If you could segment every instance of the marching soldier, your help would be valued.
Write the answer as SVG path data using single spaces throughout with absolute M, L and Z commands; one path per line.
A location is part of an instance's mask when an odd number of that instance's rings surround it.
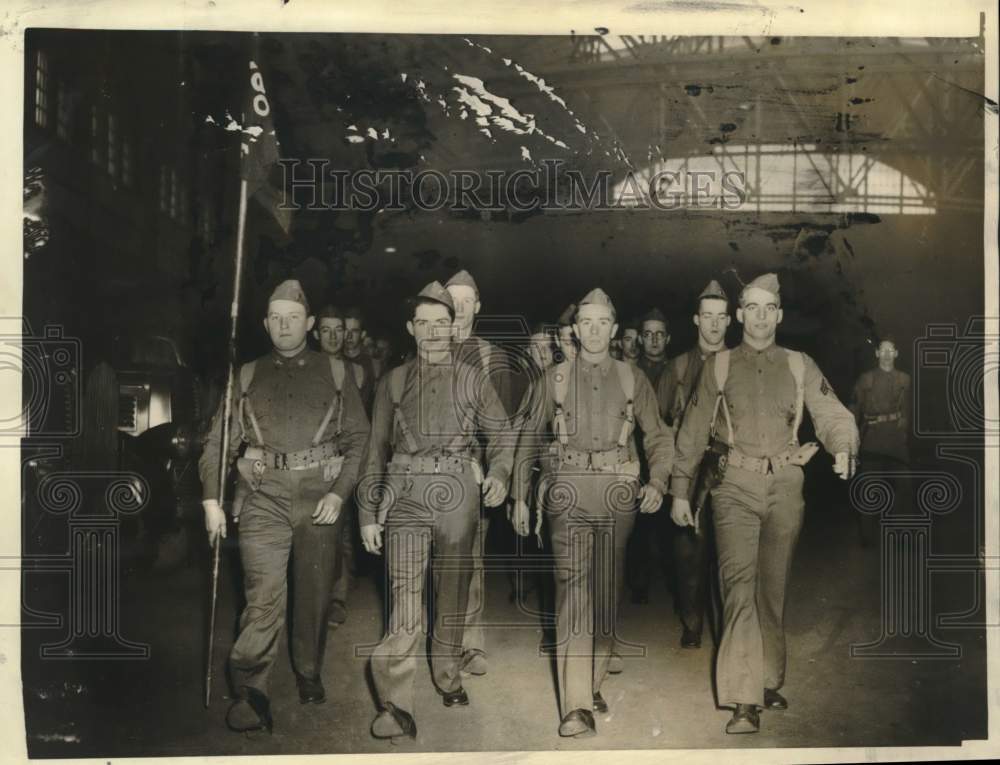
M 451 296 L 455 307 L 454 338 L 456 345 L 454 352 L 458 360 L 481 372 L 480 382 L 490 381 L 509 417 L 516 411 L 516 402 L 512 401 L 512 382 L 509 367 L 505 362 L 505 352 L 484 339 L 472 334 L 474 321 L 481 308 L 480 295 L 476 282 L 468 271 L 462 270 L 455 274 L 446 282 L 445 287 Z M 472 579 L 469 587 L 467 616 L 463 638 L 463 672 L 473 675 L 486 675 L 488 668 L 483 621 L 485 606 L 485 572 L 483 564 L 483 550 L 492 515 L 484 510 L 480 515 L 480 520 L 474 537 Z
M 346 359 L 361 366 L 364 371 L 364 378 L 360 385 L 362 397 L 368 412 L 370 413 L 377 378 L 371 357 L 365 349 L 364 340 L 365 335 L 363 314 L 358 307 L 350 307 L 344 313 L 345 334 L 343 349 L 343 354 Z
M 698 381 L 706 360 L 717 352 L 725 348 L 725 334 L 731 320 L 728 310 L 728 299 L 720 284 L 713 279 L 698 297 L 698 305 L 693 320 L 698 330 L 698 340 L 695 347 L 671 360 L 657 387 L 657 395 L 661 416 L 678 433 L 686 406 Z M 676 608 L 683 626 L 681 648 L 695 649 L 700 647 L 706 601 L 710 596 L 709 574 L 711 529 L 702 521 L 698 529 L 674 527 L 672 546 L 676 586 Z M 688 500 L 694 499 L 689 491 Z
M 325 695 L 320 675 L 330 599 L 344 519 L 343 503 L 352 493 L 370 425 L 357 391 L 342 363 L 307 348 L 306 335 L 315 322 L 298 280 L 286 280 L 271 295 L 264 323 L 273 344 L 271 352 L 240 368 L 238 401 L 232 403 L 247 448 L 237 463 L 240 479 L 232 512 L 240 524 L 239 545 L 244 574 L 246 605 L 240 619 L 240 632 L 230 654 L 229 666 L 236 697 L 226 721 L 233 731 L 272 730 L 268 682 L 285 618 L 289 556 L 293 586 L 291 653 L 301 703 L 323 703 Z M 226 518 L 218 502 L 217 485 L 223 422 L 223 400 L 208 433 L 199 465 L 209 542 L 226 535 Z M 232 437 L 229 461 L 236 456 L 241 440 Z
M 876 368 L 865 372 L 860 376 L 854 388 L 851 408 L 861 432 L 860 467 L 862 472 L 888 472 L 898 474 L 893 483 L 897 505 L 906 508 L 910 500 L 910 481 L 901 475 L 909 469 L 908 425 L 911 406 L 911 384 L 909 375 L 895 368 L 898 352 L 894 340 L 887 338 L 878 344 L 875 354 L 878 364 Z M 869 513 L 862 513 L 859 520 L 862 545 L 869 546 L 875 541 L 878 517 Z
M 637 363 L 646 375 L 654 391 L 667 364 L 666 349 L 670 341 L 669 326 L 666 317 L 657 307 L 648 312 L 641 318 L 639 338 L 642 348 L 642 353 Z
M 353 497 L 348 497 L 342 510 L 344 517 L 341 533 L 341 548 L 334 583 L 331 594 L 330 624 L 339 625 L 347 620 L 347 596 L 351 586 L 352 574 L 355 563 L 355 550 L 357 530 L 357 517 Z M 344 362 L 344 342 L 346 331 L 346 314 L 341 308 L 327 303 L 317 315 L 313 334 L 323 353 L 345 365 L 351 381 L 360 392 L 366 378 L 364 367 L 355 362 Z
M 380 709 L 370 731 L 377 738 L 415 737 L 413 680 L 418 665 L 415 655 L 421 632 L 423 590 L 428 565 L 434 565 L 433 631 L 431 658 L 433 679 L 446 707 L 469 704 L 461 679 L 463 617 L 466 613 L 473 546 L 482 503 L 494 508 L 505 500 L 514 449 L 503 444 L 511 438 L 505 410 L 491 384 L 455 356 L 451 333 L 456 310 L 451 295 L 439 282 L 432 282 L 418 294 L 407 329 L 417 343 L 417 356 L 383 377 L 377 388 L 371 436 L 363 458 L 364 480 L 359 488 L 362 542 L 369 552 L 381 554 L 384 534 L 391 593 L 391 608 L 387 632 L 372 654 L 371 666 Z M 488 472 L 484 480 L 479 438 L 484 439 Z
M 721 477 L 712 492 L 713 517 L 725 622 L 715 670 L 719 705 L 735 707 L 726 733 L 751 733 L 759 730 L 759 709 L 786 710 L 787 702 L 779 692 L 785 675 L 785 640 L 783 620 L 787 579 L 804 512 L 802 467 L 819 447 L 814 443 L 799 447 L 797 435 L 804 406 L 808 408 L 818 436 L 827 451 L 835 455 L 834 472 L 846 481 L 852 477 L 858 440 L 856 424 L 810 357 L 775 345 L 776 328 L 782 319 L 778 280 L 775 274 L 764 274 L 747 285 L 741 292 L 737 318 L 745 330 L 742 345 L 731 351 L 720 351 L 707 359 L 678 433 L 672 484 L 672 519 L 680 526 L 695 525 L 688 496 L 707 447 L 726 456 L 719 466 Z
M 622 346 L 622 360 L 626 361 L 634 365 L 638 365 L 641 354 L 641 348 L 639 342 L 640 327 L 638 321 L 631 319 L 623 323 L 621 342 Z
M 627 577 L 633 603 L 642 604 L 648 603 L 650 583 L 657 558 L 654 547 L 659 538 L 662 555 L 658 559 L 666 568 L 669 545 L 667 538 L 668 523 L 665 516 L 647 515 L 637 518 L 627 550 Z M 670 339 L 667 319 L 659 309 L 653 308 L 641 317 L 638 323 L 638 338 L 642 351 L 635 363 L 644 373 L 655 391 L 668 364 L 665 351 Z M 667 575 L 668 588 L 675 589 L 673 579 Z
M 541 458 L 543 483 L 539 491 L 550 526 L 550 539 L 556 560 L 557 668 L 561 721 L 560 736 L 587 736 L 596 734 L 593 711 L 606 712 L 608 707 L 600 692 L 608 669 L 615 632 L 616 610 L 622 587 L 624 548 L 635 519 L 637 503 L 642 513 L 656 512 L 660 507 L 673 456 L 673 435 L 658 415 L 654 393 L 647 379 L 628 364 L 609 358 L 610 339 L 617 331 L 614 307 L 605 292 L 595 288 L 580 303 L 573 329 L 582 346 L 575 360 L 561 363 L 546 372 L 543 395 L 536 396 L 519 440 L 514 481 L 514 527 L 520 535 L 528 534 L 528 496 L 532 463 Z M 638 422 L 649 465 L 650 481 L 640 489 L 638 456 L 634 426 Z

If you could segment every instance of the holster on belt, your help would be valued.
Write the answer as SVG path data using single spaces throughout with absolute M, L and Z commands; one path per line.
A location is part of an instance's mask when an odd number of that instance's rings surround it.
M 262 449 L 258 447 L 249 447 L 245 449 L 243 456 L 237 459 L 236 466 L 240 477 L 237 481 L 233 503 L 233 516 L 234 522 L 238 522 L 239 516 L 249 496 L 259 490 L 262 481 L 265 468 Z
M 695 528 L 696 533 L 700 533 L 700 515 L 705 505 L 710 492 L 721 484 L 724 478 L 728 461 L 730 448 L 727 443 L 717 438 L 712 438 L 709 443 L 704 453 L 695 485 L 694 498 L 693 504 Z

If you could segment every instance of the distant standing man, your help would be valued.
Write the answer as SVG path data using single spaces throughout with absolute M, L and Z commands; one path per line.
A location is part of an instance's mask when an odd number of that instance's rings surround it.
M 707 359 L 678 434 L 672 484 L 672 519 L 680 526 L 694 525 L 688 497 L 706 448 L 714 438 L 723 441 L 728 459 L 721 482 L 712 492 L 714 529 L 718 554 L 724 625 L 716 666 L 717 694 L 720 705 L 735 707 L 726 733 L 751 733 L 759 730 L 759 709 L 786 710 L 787 700 L 778 692 L 784 682 L 786 659 L 783 619 L 787 581 L 804 511 L 802 467 L 819 447 L 814 443 L 799 447 L 797 434 L 803 406 L 808 407 L 817 435 L 827 451 L 835 455 L 833 470 L 843 481 L 852 478 L 859 437 L 852 414 L 843 406 L 811 357 L 775 345 L 776 328 L 783 318 L 777 275 L 765 274 L 750 282 L 742 291 L 736 318 L 744 327 L 743 344 L 731 351 L 720 351 Z
M 414 679 L 417 669 L 416 651 L 421 638 L 424 585 L 429 565 L 433 569 L 433 638 L 429 647 L 433 679 L 446 707 L 469 704 L 461 679 L 462 641 L 470 578 L 472 551 L 481 505 L 498 506 L 506 499 L 513 450 L 505 411 L 490 383 L 484 383 L 455 355 L 452 334 L 454 304 L 449 291 L 435 281 L 418 293 L 406 328 L 417 344 L 417 355 L 382 378 L 376 392 L 372 433 L 363 460 L 363 482 L 358 491 L 362 522 L 361 533 L 364 546 L 370 553 L 381 554 L 385 538 L 391 607 L 387 632 L 372 654 L 371 667 L 380 710 L 370 729 L 375 738 L 416 737 Z M 485 450 L 486 476 L 480 458 Z
M 451 296 L 455 307 L 454 338 L 456 359 L 481 373 L 476 377 L 480 383 L 490 381 L 500 400 L 508 418 L 516 411 L 516 402 L 512 401 L 512 385 L 510 365 L 506 363 L 506 352 L 484 339 L 472 334 L 475 318 L 481 310 L 480 293 L 474 278 L 467 270 L 460 270 L 446 282 L 445 287 Z M 463 639 L 463 672 L 473 675 L 486 675 L 488 668 L 483 620 L 485 607 L 485 571 L 483 563 L 484 546 L 492 515 L 483 508 L 475 536 L 473 550 L 473 569 L 468 598 L 468 608 Z
M 657 395 L 661 416 L 678 433 L 686 406 L 692 395 L 707 359 L 725 348 L 725 334 L 731 320 L 728 310 L 728 299 L 720 284 L 713 279 L 698 296 L 697 310 L 692 319 L 698 330 L 697 344 L 690 350 L 672 359 L 658 384 Z M 695 649 L 700 647 L 706 603 L 711 596 L 710 578 L 711 550 L 711 523 L 701 522 L 697 530 L 690 527 L 674 527 L 672 535 L 673 562 L 675 570 L 675 609 L 680 617 L 683 628 L 680 644 L 682 648 Z M 692 483 L 687 498 L 691 502 L 694 488 Z
M 532 465 L 539 459 L 542 464 L 544 511 L 550 525 L 550 538 L 556 562 L 557 670 L 561 722 L 559 736 L 590 736 L 596 733 L 593 711 L 609 711 L 600 691 L 608 670 L 615 633 L 617 607 L 622 588 L 625 544 L 635 520 L 637 506 L 642 513 L 656 512 L 661 504 L 673 456 L 673 435 L 659 417 L 654 393 L 646 378 L 625 362 L 613 360 L 609 354 L 610 340 L 618 330 L 612 300 L 598 287 L 581 300 L 573 329 L 581 344 L 578 357 L 546 370 L 544 388 L 531 397 L 534 405 L 521 432 L 515 463 L 513 524 L 520 535 L 528 533 Z M 642 433 L 642 441 L 649 463 L 650 481 L 640 489 L 638 454 L 634 427 L 637 422 Z
M 911 382 L 909 374 L 895 368 L 898 350 L 894 341 L 888 337 L 879 343 L 875 352 L 877 367 L 862 373 L 854 387 L 852 409 L 861 432 L 860 467 L 862 472 L 893 472 L 902 474 L 908 471 L 910 460 L 908 438 L 911 406 Z M 872 513 L 861 513 L 859 518 L 861 541 L 865 547 L 874 544 L 879 518 Z M 892 480 L 896 505 L 906 509 L 911 501 L 911 483 L 903 474 Z
M 355 386 L 349 380 L 344 364 L 307 348 L 306 336 L 315 321 L 298 280 L 280 283 L 270 297 L 264 324 L 274 345 L 270 353 L 240 367 L 238 400 L 233 400 L 233 425 L 240 427 L 243 438 L 231 437 L 229 460 L 235 458 L 242 440 L 248 446 L 238 462 L 240 481 L 234 502 L 234 520 L 240 523 L 239 544 L 247 602 L 240 618 L 240 630 L 228 662 L 236 698 L 226 718 L 233 731 L 272 730 L 267 680 L 279 647 L 279 636 L 285 621 L 289 557 L 293 587 L 291 653 L 301 703 L 323 703 L 325 694 L 320 675 L 330 596 L 339 551 L 344 502 L 354 490 L 361 455 L 369 432 L 369 422 Z M 224 400 L 211 425 L 199 465 L 209 543 L 226 536 L 226 519 L 217 497 Z

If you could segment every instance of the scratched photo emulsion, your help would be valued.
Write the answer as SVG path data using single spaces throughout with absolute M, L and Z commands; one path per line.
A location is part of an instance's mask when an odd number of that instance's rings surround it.
M 985 30 L 975 37 L 943 38 L 617 35 L 604 29 L 556 36 L 502 36 L 29 29 L 24 37 L 23 228 L 24 319 L 19 322 L 27 432 L 21 443 L 22 669 L 26 743 L 31 758 L 447 752 L 953 746 L 987 737 L 985 564 L 984 279 L 984 124 L 998 109 L 985 95 Z

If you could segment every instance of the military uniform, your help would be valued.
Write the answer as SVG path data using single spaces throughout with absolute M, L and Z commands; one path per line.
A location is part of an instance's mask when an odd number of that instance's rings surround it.
M 877 472 L 904 473 L 908 470 L 910 461 L 908 441 L 909 419 L 911 408 L 911 384 L 909 375 L 897 369 L 887 371 L 877 367 L 862 373 L 854 388 L 851 408 L 861 432 L 860 470 L 865 473 Z M 911 481 L 904 476 L 899 475 L 890 479 L 894 489 L 895 507 L 905 512 L 912 501 Z M 862 542 L 867 545 L 872 544 L 880 518 L 872 513 L 861 513 L 859 519 Z
M 648 602 L 648 594 L 654 568 L 658 562 L 663 566 L 668 586 L 672 590 L 676 589 L 673 577 L 669 575 L 668 556 L 673 525 L 666 514 L 642 514 L 637 519 L 627 551 L 627 580 L 635 602 L 643 603 Z M 670 365 L 665 355 L 657 359 L 650 359 L 643 351 L 635 362 L 635 366 L 643 372 L 655 393 L 660 380 Z M 659 309 L 652 309 L 638 320 L 640 332 L 645 321 L 660 321 L 667 325 L 667 319 Z M 655 547 L 659 544 L 663 555 L 657 556 Z
M 634 385 L 631 402 L 626 399 L 621 368 L 632 369 L 609 356 L 596 365 L 580 357 L 546 370 L 543 395 L 536 395 L 521 435 L 515 460 L 514 499 L 527 502 L 533 463 L 540 458 L 542 469 L 538 495 L 548 522 L 555 563 L 557 627 L 557 670 L 561 717 L 580 709 L 590 714 L 606 674 L 614 642 L 617 607 L 624 583 L 624 548 L 635 521 L 639 483 L 638 451 L 633 426 L 638 421 L 649 466 L 650 484 L 664 493 L 673 457 L 673 436 L 658 415 L 654 393 L 645 376 L 630 372 Z M 611 302 L 599 288 L 586 296 L 580 305 L 596 302 L 611 306 Z M 561 405 L 557 404 L 560 389 L 564 391 Z
M 728 353 L 728 374 L 716 426 L 721 440 L 730 444 L 729 461 L 721 484 L 712 491 L 713 514 L 724 614 L 724 626 L 716 666 L 717 694 L 720 705 L 764 705 L 765 689 L 777 691 L 784 683 L 785 665 L 784 607 L 787 579 L 804 512 L 802 468 L 789 461 L 797 446 L 797 384 L 790 365 L 788 350 L 773 344 L 759 351 L 745 342 Z M 715 368 L 722 354 L 716 354 L 707 360 L 678 432 L 672 486 L 674 497 L 688 497 L 709 438 L 718 393 Z M 838 399 L 814 362 L 802 353 L 804 406 L 809 410 L 819 440 L 830 453 L 857 453 L 857 432 L 853 417 Z M 777 278 L 770 274 L 750 283 L 777 295 Z
M 240 446 L 237 428 L 241 428 L 248 445 L 247 458 L 256 448 L 257 466 L 248 478 L 242 471 L 234 509 L 239 521 L 239 544 L 247 603 L 240 617 L 239 634 L 229 657 L 230 676 L 239 695 L 241 689 L 253 689 L 266 697 L 269 677 L 285 620 L 289 556 L 293 583 L 292 623 L 290 638 L 293 669 L 300 678 L 319 681 L 327 623 L 327 617 L 344 512 L 330 525 L 314 525 L 312 517 L 322 497 L 331 491 L 346 502 L 353 492 L 361 456 L 369 431 L 369 422 L 356 388 L 345 378 L 338 396 L 329 357 L 306 348 L 290 358 L 274 350 L 253 362 L 253 374 L 245 393 L 233 393 L 233 431 L 228 458 L 232 461 Z M 223 401 L 209 430 L 199 464 L 204 500 L 217 499 L 223 420 Z M 272 300 L 293 299 L 308 307 L 297 282 L 285 282 L 272 296 Z M 248 374 L 241 371 L 241 387 Z
M 357 558 L 356 549 L 358 542 L 358 522 L 356 502 L 353 495 L 345 499 L 342 511 L 345 517 L 342 526 L 340 552 L 331 595 L 331 623 L 342 623 L 346 618 L 346 608 L 348 593 L 351 588 Z M 370 381 L 371 373 L 360 363 L 362 357 L 357 357 L 353 360 L 348 360 L 342 353 L 339 358 L 345 361 L 351 383 L 355 386 L 367 412 L 370 412 L 370 397 L 366 398 L 365 391 L 373 387 Z
M 675 526 L 670 532 L 675 584 L 675 608 L 686 631 L 699 641 L 703 626 L 705 607 L 710 593 L 709 576 L 711 527 L 702 526 L 697 532 L 690 528 L 679 528 Z M 667 370 L 661 377 L 657 389 L 657 399 L 661 415 L 677 432 L 683 419 L 683 413 L 699 379 L 706 361 L 713 354 L 697 346 L 671 360 Z M 694 489 L 693 484 L 686 497 L 690 502 Z
M 461 690 L 462 639 L 471 573 L 471 554 L 480 511 L 482 475 L 480 437 L 484 437 L 488 476 L 498 479 L 506 488 L 513 462 L 506 413 L 491 384 L 484 384 L 474 369 L 451 354 L 445 363 L 429 363 L 421 354 L 384 376 L 376 391 L 372 433 L 363 461 L 364 484 L 358 489 L 362 526 L 385 522 L 385 546 L 391 593 L 391 608 L 387 632 L 372 654 L 371 667 L 380 706 L 385 711 L 400 710 L 413 717 L 417 645 L 420 641 L 424 582 L 428 566 L 433 562 L 434 610 L 431 658 L 433 679 L 440 693 L 447 694 Z M 452 306 L 448 292 L 436 281 L 421 291 L 421 297 Z M 398 385 L 398 407 L 394 399 L 393 385 Z
M 490 526 L 491 514 L 484 506 L 481 510 L 474 540 L 472 577 L 469 588 L 465 630 L 463 636 L 464 666 L 473 668 L 476 673 L 481 673 L 481 669 L 474 663 L 477 654 L 485 655 L 486 651 L 483 621 L 485 610 L 485 571 L 483 561 L 484 547 Z M 457 360 L 476 370 L 481 382 L 490 381 L 508 417 L 516 411 L 516 402 L 512 400 L 513 385 L 509 364 L 505 362 L 506 352 L 484 339 L 473 335 L 456 344 L 453 352 Z M 445 285 L 446 290 L 449 286 L 467 286 L 479 293 L 478 286 L 471 274 L 463 270 L 451 277 Z

